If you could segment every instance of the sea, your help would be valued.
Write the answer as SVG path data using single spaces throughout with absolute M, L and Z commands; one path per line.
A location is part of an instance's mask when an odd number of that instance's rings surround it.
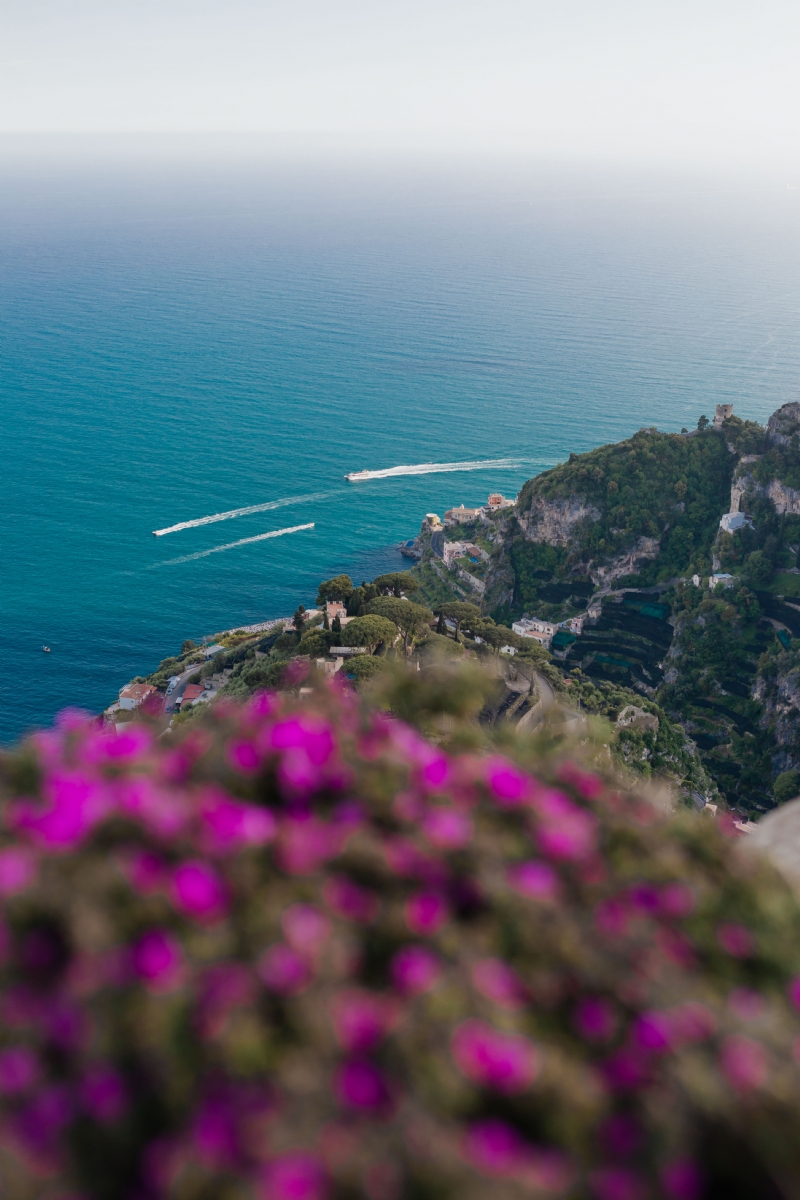
M 298 604 L 313 605 L 319 580 L 347 571 L 356 582 L 404 566 L 397 543 L 416 534 L 426 513 L 483 502 L 491 490 L 514 496 L 525 480 L 574 453 L 624 438 L 645 425 L 678 432 L 725 401 L 741 416 L 763 421 L 780 404 L 800 397 L 800 191 L 797 180 L 493 160 L 188 155 L 40 156 L 6 151 L 0 155 L 0 741 L 7 745 L 70 705 L 99 713 L 131 677 L 150 672 L 185 640 L 289 614 Z M 351 484 L 347 472 L 409 469 Z

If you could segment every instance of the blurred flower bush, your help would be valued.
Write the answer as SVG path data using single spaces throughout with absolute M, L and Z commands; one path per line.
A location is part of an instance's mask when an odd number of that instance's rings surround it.
M 159 739 L 145 722 L 116 733 L 70 712 L 4 759 L 0 872 L 0 1178 L 11 1200 L 159 1200 L 479 1200 L 537 1196 L 631 1200 L 800 1195 L 800 911 L 781 877 L 742 847 L 726 824 L 657 808 L 649 796 L 531 742 L 490 743 L 464 717 L 475 689 L 468 676 L 454 674 L 395 684 L 393 712 L 422 713 L 434 739 L 350 689 L 315 685 L 308 696 L 260 694 L 240 708 L 220 703 L 184 734 Z

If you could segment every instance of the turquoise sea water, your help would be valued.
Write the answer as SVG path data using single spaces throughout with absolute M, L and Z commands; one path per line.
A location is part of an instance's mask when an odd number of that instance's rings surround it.
M 394 544 L 417 531 L 424 512 L 483 500 L 490 489 L 513 494 L 527 477 L 563 458 L 650 425 L 677 431 L 725 400 L 741 415 L 762 419 L 800 391 L 800 194 L 781 183 L 760 186 L 469 165 L 440 167 L 224 166 L 37 167 L 6 162 L 0 180 L 0 399 L 2 403 L 0 655 L 0 742 L 48 719 L 67 703 L 99 711 L 132 675 L 150 670 L 184 639 L 282 614 L 313 601 L 318 580 L 346 569 L 359 580 L 400 563 Z M 345 471 L 418 463 L 511 457 L 517 467 L 346 484 Z M 277 501 L 279 507 L 154 538 L 151 530 L 215 513 Z M 193 558 L 206 550 L 312 521 L 314 528 Z

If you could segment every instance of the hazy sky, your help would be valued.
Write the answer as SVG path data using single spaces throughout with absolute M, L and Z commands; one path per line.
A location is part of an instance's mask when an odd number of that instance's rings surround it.
M 770 161 L 789 168 L 800 163 L 800 0 L 322 0 L 0 0 L 0 132 L 259 132 L 298 142 L 461 150 L 520 150 L 537 154 L 741 163 Z

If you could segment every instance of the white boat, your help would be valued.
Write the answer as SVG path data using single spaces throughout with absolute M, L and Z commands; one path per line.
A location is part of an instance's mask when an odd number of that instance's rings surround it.
M 345 479 L 351 482 L 357 482 L 369 479 L 373 473 L 368 470 L 361 470 L 359 471 L 350 473 L 345 475 Z

